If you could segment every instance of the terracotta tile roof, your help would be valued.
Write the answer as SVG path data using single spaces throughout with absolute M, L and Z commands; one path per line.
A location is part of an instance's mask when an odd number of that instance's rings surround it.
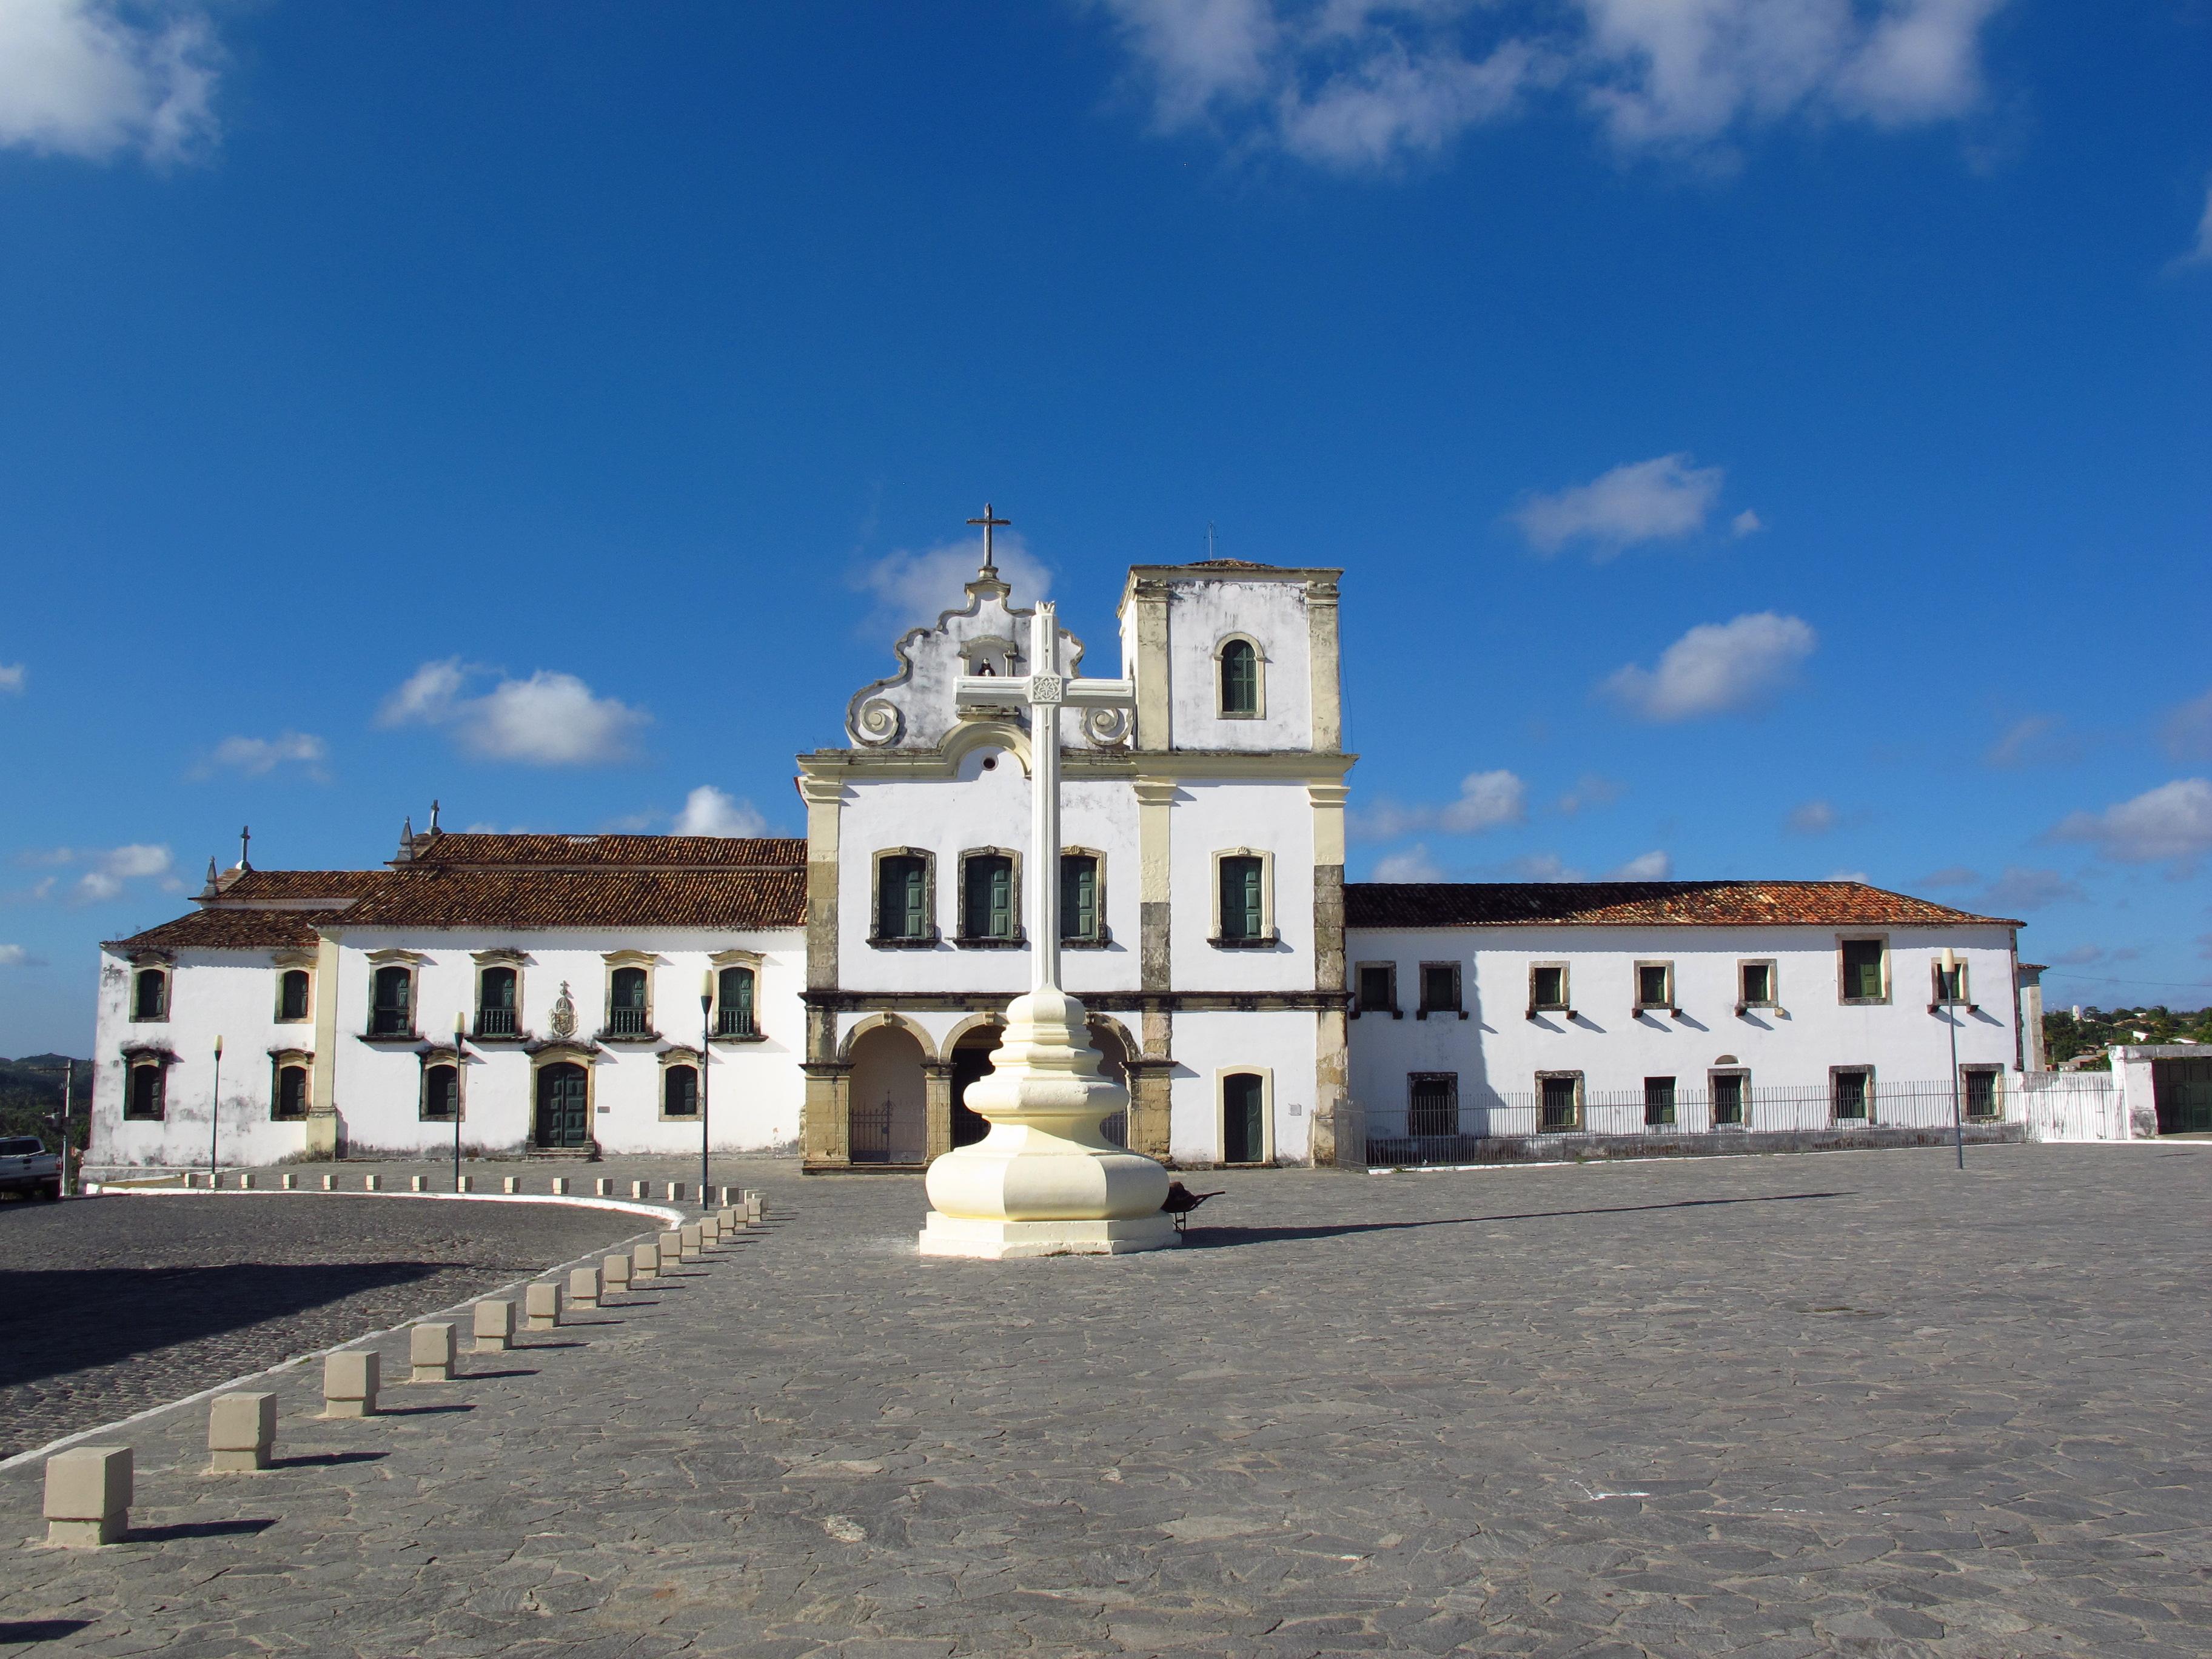
M 252 870 L 246 871 L 222 889 L 214 902 L 350 899 L 364 893 L 390 876 L 382 870 Z
M 125 954 L 140 950 L 313 948 L 318 943 L 317 925 L 331 922 L 342 913 L 336 908 L 210 908 L 198 911 L 124 939 L 106 942 L 103 948 Z
M 343 926 L 388 927 L 483 927 L 528 930 L 567 927 L 708 927 L 732 930 L 796 928 L 804 924 L 805 875 L 803 867 L 706 871 L 611 870 L 589 872 L 453 870 L 417 866 L 356 902 L 343 914 Z
M 700 836 L 441 833 L 416 836 L 410 866 L 448 866 L 486 869 L 599 869 L 614 867 L 669 869 L 804 868 L 807 847 L 804 838 L 744 838 Z
M 1601 926 L 1661 925 L 1723 926 L 1763 925 L 1859 926 L 1969 923 L 2018 927 L 2016 921 L 1980 915 L 1851 881 L 1714 881 L 1458 884 L 1347 884 L 1345 915 L 1349 927 L 1441 927 L 1535 924 Z

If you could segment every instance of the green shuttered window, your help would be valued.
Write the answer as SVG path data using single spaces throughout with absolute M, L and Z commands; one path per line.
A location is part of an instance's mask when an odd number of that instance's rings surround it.
M 1222 937 L 1229 940 L 1256 940 L 1264 937 L 1264 861 L 1257 856 L 1232 856 L 1220 860 L 1220 903 Z

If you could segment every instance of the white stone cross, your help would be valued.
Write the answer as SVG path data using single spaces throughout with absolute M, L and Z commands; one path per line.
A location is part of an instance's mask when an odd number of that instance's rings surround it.
M 1026 706 L 1030 713 L 1031 825 L 1028 918 L 1032 932 L 1032 990 L 1059 988 L 1060 939 L 1060 709 L 1064 704 L 1088 711 L 1134 710 L 1134 688 L 1131 680 L 1075 678 L 1062 672 L 1055 608 L 1048 601 L 1037 604 L 1031 623 L 1030 672 L 1026 677 L 959 676 L 956 681 L 956 707 L 963 712 L 1004 712 Z

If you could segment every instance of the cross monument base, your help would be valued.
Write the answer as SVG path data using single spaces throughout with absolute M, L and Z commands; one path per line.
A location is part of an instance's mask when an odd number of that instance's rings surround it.
M 1014 1000 L 992 1073 L 968 1087 L 967 1103 L 992 1124 L 984 1140 L 943 1155 L 932 1164 L 925 1183 L 933 1207 L 919 1241 L 921 1255 L 1001 1260 L 1060 1255 L 1111 1255 L 1165 1248 L 1175 1242 L 1172 1218 L 1161 1212 L 1170 1180 L 1159 1163 L 1108 1143 L 1101 1131 L 1104 1118 L 1127 1107 L 1127 1091 L 1099 1072 L 1101 1055 L 1091 1046 L 1082 1004 L 1056 987 L 1046 986 Z

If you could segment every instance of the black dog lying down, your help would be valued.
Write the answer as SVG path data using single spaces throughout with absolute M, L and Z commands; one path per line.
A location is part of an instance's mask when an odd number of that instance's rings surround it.
M 1194 1194 L 1179 1181 L 1173 1181 L 1162 1207 L 1164 1212 L 1171 1215 L 1177 1232 L 1182 1231 L 1189 1213 L 1212 1197 L 1223 1195 L 1224 1189 Z

